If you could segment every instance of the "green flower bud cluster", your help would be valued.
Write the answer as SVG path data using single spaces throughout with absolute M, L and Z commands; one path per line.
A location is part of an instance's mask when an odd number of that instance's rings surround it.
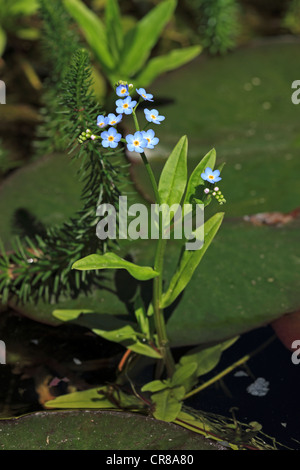
M 219 204 L 221 205 L 227 202 L 221 191 L 218 187 L 215 187 L 213 191 L 212 190 L 212 195 L 216 198 Z
M 219 204 L 221 205 L 227 202 L 221 191 L 218 187 L 214 187 L 213 191 L 207 188 L 204 191 L 206 195 L 210 194 L 215 197 Z
M 120 80 L 116 83 L 115 84 L 115 88 L 116 88 L 121 85 L 126 86 L 124 87 L 128 86 L 128 89 L 132 89 L 133 88 L 133 84 L 128 84 L 128 82 L 121 80 Z
M 81 133 L 78 139 L 78 142 L 81 144 L 86 141 L 90 139 L 94 140 L 99 137 L 93 135 L 90 129 L 85 130 L 87 131 Z

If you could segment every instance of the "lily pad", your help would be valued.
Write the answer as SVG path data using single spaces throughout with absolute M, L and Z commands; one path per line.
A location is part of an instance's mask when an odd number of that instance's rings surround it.
M 171 423 L 167 423 L 148 417 L 121 412 L 107 411 L 83 410 L 79 411 L 62 411 L 40 412 L 24 416 L 17 419 L 0 420 L 0 449 L 5 450 L 131 450 L 135 451 L 142 450 L 227 450 L 222 445 L 218 444 L 188 430 Z
M 76 211 L 80 208 L 80 187 L 76 173 L 79 167 L 75 164 L 72 164 L 65 154 L 55 154 L 46 157 L 28 165 L 16 171 L 1 184 L 0 189 L 0 210 L 1 216 L 0 233 L 0 237 L 7 248 L 10 248 L 10 241 L 13 235 L 32 232 L 32 225 L 34 221 L 38 221 L 40 227 L 46 226 L 50 227 L 64 222 L 68 217 L 73 216 Z

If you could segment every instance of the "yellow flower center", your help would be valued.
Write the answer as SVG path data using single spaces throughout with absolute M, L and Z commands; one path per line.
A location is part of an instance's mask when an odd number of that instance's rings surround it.
M 142 97 L 145 98 L 146 98 L 146 95 L 142 94 Z
M 112 122 L 111 120 L 111 125 L 113 125 L 117 122 L 114 120 Z
M 109 141 L 113 141 L 114 139 L 114 137 L 113 136 L 109 136 L 108 139 Z
M 146 139 L 148 142 L 149 144 L 151 140 L 150 138 L 146 138 Z
M 139 146 L 140 142 L 137 140 L 136 140 L 133 142 L 135 146 Z
M 209 175 L 209 179 L 214 179 L 214 176 L 213 175 Z
M 128 108 L 128 104 L 126 103 L 124 103 L 123 106 L 123 108 Z
M 155 120 L 156 118 L 156 116 L 155 115 L 151 115 L 151 118 Z

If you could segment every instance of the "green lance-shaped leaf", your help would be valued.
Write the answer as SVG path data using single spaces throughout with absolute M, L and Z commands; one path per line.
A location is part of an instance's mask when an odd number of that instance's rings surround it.
M 187 157 L 188 141 L 186 136 L 183 136 L 176 145 L 165 164 L 160 177 L 158 189 L 160 198 L 160 204 L 166 204 L 170 207 L 174 204 L 179 204 L 183 196 L 185 190 L 187 179 Z
M 145 334 L 137 332 L 133 327 L 123 320 L 111 315 L 97 313 L 91 310 L 78 309 L 68 310 L 57 309 L 53 311 L 53 316 L 62 321 L 72 321 L 76 320 L 81 316 L 82 320 L 81 322 L 77 321 L 77 323 L 91 329 L 96 334 L 110 341 L 123 344 L 126 347 L 139 354 L 154 358 L 161 358 L 161 354 L 147 343 L 148 336 Z
M 139 21 L 126 35 L 124 41 L 124 48 L 121 56 L 122 58 L 120 69 L 121 75 L 131 77 L 140 70 L 148 58 L 152 49 L 156 43 L 163 29 L 170 19 L 176 7 L 176 0 L 166 0 L 161 2 Z
M 191 198 L 195 195 L 197 188 L 200 184 L 204 185 L 204 181 L 202 180 L 201 175 L 207 167 L 214 169 L 215 164 L 216 160 L 216 152 L 214 148 L 206 154 L 196 167 L 192 173 L 190 177 L 188 182 L 186 191 L 183 204 L 188 204 L 192 203 Z
M 172 387 L 180 386 L 184 386 L 186 390 L 189 388 L 190 380 L 194 373 L 196 372 L 197 368 L 197 362 L 193 361 L 189 361 L 182 364 L 179 364 L 176 369 L 171 379 Z
M 79 0 L 63 0 L 64 6 L 81 28 L 88 43 L 97 58 L 102 66 L 107 71 L 113 69 L 115 65 L 115 62 L 109 49 L 107 41 L 106 28 L 102 22 L 84 3 Z
M 76 320 L 80 315 L 85 314 L 92 314 L 96 313 L 92 310 L 86 309 L 57 309 L 53 311 L 53 315 L 60 320 L 65 322 L 70 321 Z
M 146 87 L 150 84 L 159 76 L 163 73 L 176 69 L 181 66 L 192 60 L 201 53 L 203 47 L 199 46 L 192 46 L 185 48 L 172 50 L 168 54 L 152 58 L 145 66 L 136 79 L 135 83 L 137 87 L 142 86 Z
M 148 383 L 144 385 L 141 389 L 142 392 L 150 392 L 155 393 L 166 389 L 171 387 L 171 381 L 170 379 L 167 379 L 163 380 L 155 380 Z
M 153 415 L 156 419 L 168 422 L 174 421 L 178 416 L 181 410 L 182 406 L 182 400 L 185 394 L 185 389 L 183 386 L 170 389 L 166 389 L 159 392 L 155 393 L 151 396 L 151 399 L 154 404 L 155 408 Z
M 123 32 L 122 28 L 120 11 L 119 6 L 117 0 L 108 0 L 106 4 L 105 13 L 105 17 L 107 36 L 107 40 L 108 46 L 116 61 L 116 62 L 120 60 L 120 53 L 122 49 L 123 45 Z
M 180 362 L 182 366 L 196 363 L 196 376 L 198 377 L 207 373 L 214 369 L 217 365 L 219 361 L 224 350 L 228 348 L 233 344 L 234 344 L 238 337 L 234 338 L 205 349 L 197 347 L 188 352 L 187 354 L 181 357 Z
M 92 331 L 96 334 L 110 341 L 122 344 L 129 349 L 139 354 L 154 358 L 161 358 L 161 354 L 146 343 L 142 342 L 144 338 L 142 335 L 135 331 L 133 327 L 129 325 L 127 325 L 119 329 L 108 331 L 101 329 L 93 329 Z
M 204 242 L 201 249 L 193 251 L 189 250 L 184 251 L 179 262 L 179 264 L 175 273 L 171 280 L 168 290 L 163 296 L 162 301 L 162 307 L 165 308 L 171 304 L 186 287 L 192 277 L 195 270 L 199 264 L 205 253 L 215 236 L 222 222 L 225 213 L 217 213 L 208 220 L 204 225 Z
M 147 339 L 150 339 L 151 335 L 150 330 L 149 319 L 142 300 L 140 295 L 138 297 L 134 306 L 134 311 L 138 326 L 139 326 L 141 332 L 145 335 Z
M 145 266 L 139 266 L 133 263 L 127 261 L 121 258 L 113 253 L 107 253 L 103 255 L 93 254 L 79 260 L 74 263 L 72 267 L 73 269 L 84 270 L 90 270 L 113 269 L 126 269 L 135 279 L 143 281 L 151 279 L 158 276 L 159 273 L 155 272 L 151 267 Z
M 82 391 L 74 392 L 57 397 L 54 399 L 49 401 L 45 403 L 46 408 L 50 408 L 77 409 L 107 409 L 118 408 L 112 402 L 101 393 L 102 390 L 105 391 L 105 387 L 98 387 L 91 389 Z
M 185 391 L 189 391 L 196 382 L 196 373 L 198 365 L 195 359 L 194 361 L 186 361 L 182 364 L 178 364 L 174 373 L 172 377 L 164 380 L 155 380 L 150 382 L 146 384 L 141 388 L 142 392 L 150 392 L 154 393 L 159 392 L 166 389 L 176 389 L 179 387 L 184 387 Z
M 109 391 L 109 387 L 103 386 L 95 388 L 87 390 L 69 393 L 58 397 L 45 403 L 45 408 L 70 409 L 119 409 L 119 407 L 116 403 L 117 400 L 121 408 L 135 408 L 138 410 L 141 406 L 141 401 L 133 395 L 126 394 L 120 390 L 115 392 L 115 400 L 110 400 L 108 396 L 111 396 L 111 391 Z

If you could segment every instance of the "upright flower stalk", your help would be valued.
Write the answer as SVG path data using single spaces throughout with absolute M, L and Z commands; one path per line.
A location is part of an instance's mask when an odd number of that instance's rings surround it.
M 164 256 L 167 240 L 163 238 L 163 231 L 162 214 L 159 212 L 159 234 L 154 263 L 154 270 L 160 274 L 153 280 L 153 300 L 154 320 L 158 341 L 158 345 L 163 358 L 163 361 L 169 377 L 173 375 L 175 368 L 175 364 L 169 345 L 169 343 L 166 331 L 166 326 L 163 311 L 161 307 L 163 276 L 163 272 Z M 155 202 L 158 206 L 161 203 L 157 184 L 150 164 L 144 151 L 140 152 L 141 157 L 149 176 L 155 197 Z M 139 103 L 138 103 L 133 111 L 133 116 L 136 130 L 138 133 L 140 128 L 136 114 L 136 108 Z M 145 100 L 147 95 L 144 89 L 142 89 L 144 94 L 140 96 L 143 96 Z M 149 99 L 153 97 L 151 94 Z M 150 129 L 149 131 L 155 132 Z
M 116 108 L 114 113 L 97 116 L 97 125 L 102 131 L 99 135 L 95 135 L 88 129 L 80 135 L 79 142 L 83 143 L 86 139 L 99 140 L 103 148 L 116 148 L 122 142 L 127 145 L 127 151 L 139 153 L 144 164 L 152 186 L 157 207 L 161 207 L 166 201 L 166 187 L 168 192 L 169 182 L 158 185 L 145 151 L 146 149 L 153 150 L 159 141 L 152 128 L 148 128 L 149 125 L 158 126 L 165 120 L 164 116 L 160 115 L 157 109 L 144 108 L 145 125 L 141 129 L 136 111 L 141 102 L 154 102 L 153 95 L 147 92 L 143 87 L 135 90 L 138 96 L 136 100 L 130 97 L 134 87 L 124 82 L 119 82 L 116 86 L 116 94 L 118 98 L 115 102 Z M 146 268 L 153 279 L 153 294 L 152 301 L 143 321 L 144 333 L 149 338 L 147 327 L 145 328 L 149 321 L 149 317 L 153 314 L 156 337 L 155 342 L 160 366 L 157 370 L 157 379 L 161 376 L 165 369 L 169 379 L 175 374 L 175 363 L 172 355 L 166 330 L 166 325 L 164 315 L 164 309 L 172 299 L 174 294 L 181 288 L 178 279 L 171 281 L 172 290 L 163 294 L 163 281 L 164 261 L 167 239 L 164 235 L 164 215 L 159 209 L 158 236 L 153 268 Z M 201 178 L 203 190 L 203 200 L 214 196 L 220 204 L 226 201 L 220 190 L 214 184 L 221 180 L 220 170 L 213 170 L 205 164 L 201 173 Z M 132 115 L 135 130 L 134 134 L 128 134 L 124 137 L 116 130 L 116 126 L 126 115 Z M 114 256 L 107 254 L 105 260 L 101 257 L 97 266 L 104 269 L 108 261 L 115 268 L 124 267 L 124 261 L 117 260 Z M 184 191 L 185 182 L 181 181 L 186 172 L 178 162 L 174 164 L 175 169 L 179 165 L 180 178 L 176 180 L 180 191 Z M 174 156 L 184 154 L 187 158 L 187 144 L 184 139 L 180 140 L 178 153 Z M 149 343 L 147 354 L 154 354 Z M 86 264 L 85 270 L 91 265 Z M 172 205 L 167 197 L 168 204 Z

